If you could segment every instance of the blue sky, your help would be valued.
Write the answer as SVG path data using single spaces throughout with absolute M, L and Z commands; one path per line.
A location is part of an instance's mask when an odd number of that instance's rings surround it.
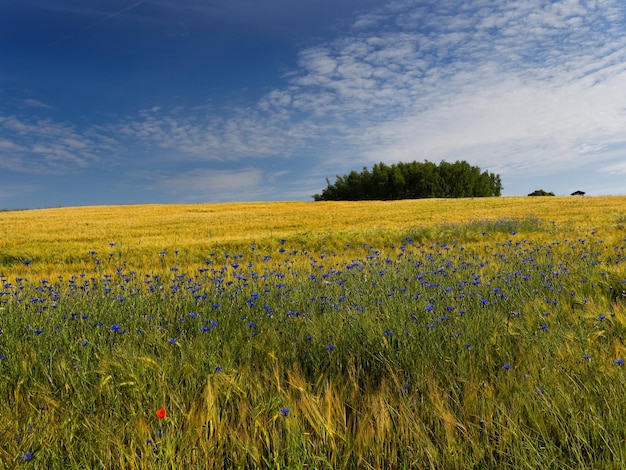
M 589 195 L 626 195 L 626 3 L 621 0 L 419 0 L 317 0 L 313 1 L 271 0 L 0 0 L 0 209 L 107 204 L 289 200 L 310 200 L 337 176 L 381 162 L 463 160 L 501 176 L 505 195 L 525 195 L 539 188 L 562 196 L 581 189 Z

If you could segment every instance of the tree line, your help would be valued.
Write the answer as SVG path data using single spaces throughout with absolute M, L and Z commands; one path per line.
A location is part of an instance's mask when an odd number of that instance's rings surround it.
M 332 185 L 327 177 L 327 186 L 321 193 L 313 195 L 314 201 L 345 200 L 386 200 L 432 198 L 488 197 L 501 195 L 502 185 L 499 175 L 485 171 L 464 161 L 458 161 L 451 163 L 443 161 L 438 165 L 429 161 L 416 162 L 400 163 L 389 165 L 382 163 L 375 164 L 370 172 L 365 166 L 362 172 L 353 171 L 346 175 L 338 176 Z

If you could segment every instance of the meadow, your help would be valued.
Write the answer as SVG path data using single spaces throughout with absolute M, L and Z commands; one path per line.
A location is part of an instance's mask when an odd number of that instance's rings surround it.
M 204 468 L 369 468 L 498 469 L 502 468 L 617 469 L 626 467 L 626 343 L 626 197 L 509 197 L 350 203 L 264 203 L 88 207 L 0 212 L 0 468 L 134 468 L 139 469 Z

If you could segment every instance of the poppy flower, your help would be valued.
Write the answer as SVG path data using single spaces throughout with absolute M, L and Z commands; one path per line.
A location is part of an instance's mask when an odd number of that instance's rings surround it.
M 161 408 L 156 411 L 156 414 L 159 419 L 164 419 L 166 416 L 166 410 L 163 408 Z

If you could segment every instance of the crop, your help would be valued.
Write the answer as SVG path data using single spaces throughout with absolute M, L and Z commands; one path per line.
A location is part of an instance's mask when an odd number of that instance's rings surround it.
M 119 219 L 124 208 L 89 208 L 2 214 L 6 234 L 21 220 L 40 216 L 42 227 L 54 225 L 47 217 L 64 217 L 59 233 L 31 226 L 34 242 L 23 229 L 2 251 L 6 259 L 0 266 L 0 467 L 58 468 L 621 468 L 626 461 L 626 407 L 622 398 L 626 369 L 626 232 L 623 225 L 625 198 L 505 199 L 491 209 L 481 201 L 434 201 L 332 205 L 333 214 L 308 204 L 224 205 L 221 209 L 238 211 L 230 227 L 224 222 L 206 241 L 196 225 L 184 220 L 193 210 L 221 212 L 219 205 L 166 207 L 159 225 L 149 228 L 157 208 L 136 207 L 152 216 Z M 78 223 L 96 223 L 100 212 L 105 223 L 91 230 Z M 264 210 L 274 218 L 263 225 Z

